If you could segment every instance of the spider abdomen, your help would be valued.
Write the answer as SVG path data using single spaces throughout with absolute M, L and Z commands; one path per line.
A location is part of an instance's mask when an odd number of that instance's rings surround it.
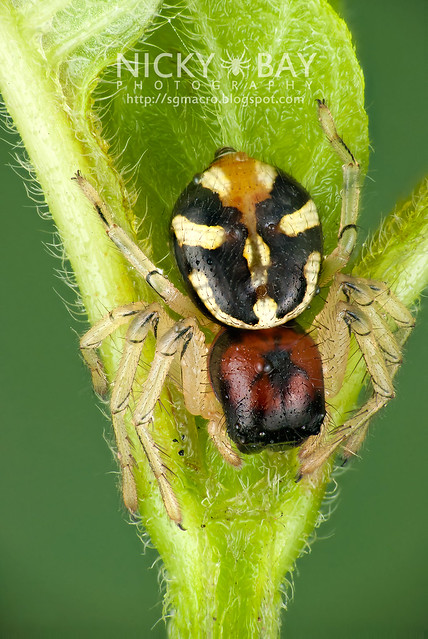
M 268 446 L 286 445 L 295 446 L 311 435 L 318 434 L 325 415 L 324 388 L 320 354 L 311 337 L 290 327 L 279 327 L 258 332 L 228 329 L 218 335 L 211 348 L 209 366 L 211 382 L 215 393 L 222 406 L 226 419 L 228 436 L 234 441 L 241 452 L 247 453 L 256 452 Z

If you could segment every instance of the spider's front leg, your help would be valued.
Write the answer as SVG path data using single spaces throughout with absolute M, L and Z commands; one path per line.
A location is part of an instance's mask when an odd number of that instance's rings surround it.
M 339 136 L 331 113 L 323 101 L 318 100 L 318 117 L 322 128 L 328 140 L 343 163 L 342 168 L 343 172 L 342 203 L 340 223 L 338 235 L 338 244 L 331 254 L 325 257 L 319 281 L 321 287 L 329 283 L 337 272 L 341 271 L 348 262 L 356 243 L 357 235 L 356 223 L 358 219 L 360 187 L 360 166 L 350 150 Z
M 329 292 L 325 306 L 316 319 L 318 330 L 318 346 L 322 356 L 327 406 L 327 413 L 319 435 L 310 437 L 300 449 L 301 474 L 310 474 L 319 468 L 339 446 L 343 446 L 342 456 L 346 459 L 357 453 L 365 437 L 370 418 L 394 396 L 393 379 L 401 363 L 402 347 L 414 324 L 413 317 L 384 283 L 372 281 L 341 274 L 337 274 Z M 373 396 L 355 414 L 340 427 L 335 427 L 335 421 L 329 401 L 339 392 L 345 375 L 348 358 L 351 334 L 354 335 L 365 362 L 373 389 Z M 391 329 L 391 323 L 395 325 L 395 333 Z
M 182 316 L 195 316 L 201 325 L 211 325 L 209 321 L 184 294 L 180 292 L 143 252 L 125 231 L 113 222 L 111 214 L 107 206 L 91 183 L 78 172 L 72 179 L 76 181 L 84 194 L 91 203 L 98 214 L 106 230 L 107 234 L 126 259 L 136 270 L 147 283 L 159 296 L 170 309 Z
M 175 324 L 157 303 L 144 308 L 142 301 L 117 308 L 103 318 L 82 337 L 80 346 L 83 357 L 91 371 L 95 389 L 98 394 L 105 395 L 108 388 L 108 383 L 100 360 L 96 351 L 103 341 L 124 323 L 129 322 L 121 357 L 114 381 L 110 401 L 110 407 L 117 448 L 117 454 L 122 473 L 122 492 L 125 505 L 132 513 L 138 510 L 138 499 L 133 470 L 139 453 L 132 446 L 127 433 L 126 420 L 127 413 L 133 423 L 144 452 L 159 486 L 166 509 L 171 519 L 177 523 L 181 523 L 181 510 L 168 477 L 168 469 L 163 460 L 161 452 L 152 435 L 151 426 L 154 410 L 173 359 L 176 353 L 185 351 L 191 332 L 194 327 L 191 320 L 183 320 Z M 131 396 L 144 344 L 150 330 L 157 336 L 158 329 L 162 335 L 158 341 L 149 374 L 138 399 L 134 406 L 130 406 Z

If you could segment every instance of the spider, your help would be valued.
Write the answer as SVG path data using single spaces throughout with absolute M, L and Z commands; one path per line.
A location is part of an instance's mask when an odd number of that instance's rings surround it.
M 323 101 L 318 101 L 318 119 L 329 143 L 343 163 L 342 209 L 337 245 L 331 254 L 322 258 L 322 233 L 315 204 L 303 187 L 284 172 L 228 147 L 218 150 L 210 167 L 193 178 L 176 203 L 171 222 L 175 256 L 191 298 L 178 291 L 122 229 L 114 223 L 110 212 L 96 191 L 79 172 L 74 178 L 98 213 L 109 237 L 132 265 L 160 297 L 157 303 L 134 302 L 117 308 L 106 315 L 81 338 L 80 349 L 91 372 L 95 391 L 105 397 L 109 387 L 97 350 L 101 343 L 121 325 L 128 324 L 122 356 L 111 392 L 110 405 L 122 478 L 124 505 L 132 512 L 137 511 L 138 502 L 133 471 L 135 453 L 126 434 L 125 415 L 131 412 L 133 424 L 157 482 L 169 518 L 180 526 L 181 510 L 151 428 L 154 409 L 175 356 L 180 359 L 181 385 L 187 410 L 208 420 L 208 435 L 226 462 L 238 468 L 243 464 L 241 454 L 255 453 L 267 447 L 278 449 L 299 445 L 299 477 L 316 472 L 340 445 L 345 459 L 357 453 L 365 436 L 369 419 L 395 394 L 392 379 L 401 361 L 402 346 L 413 325 L 413 317 L 384 283 L 342 274 L 356 243 L 360 170 L 358 162 L 337 133 L 332 115 Z M 360 409 L 340 427 L 335 427 L 330 401 L 342 387 L 352 334 L 356 339 L 371 380 L 372 395 Z M 131 410 L 130 397 L 143 347 L 150 330 L 158 341 L 147 382 Z M 319 289 L 330 285 L 325 305 L 313 322 L 315 340 L 296 326 L 295 319 L 306 309 Z M 208 348 L 201 326 L 206 325 L 216 334 L 212 345 Z M 170 317 L 169 309 L 183 318 L 177 322 Z
M 227 51 L 227 60 L 221 60 L 222 64 L 222 67 L 228 70 L 228 75 L 233 74 L 231 75 L 237 76 L 240 74 L 244 75 L 244 70 L 249 68 L 250 64 L 250 60 L 245 59 L 245 52 L 240 56 L 233 56 Z

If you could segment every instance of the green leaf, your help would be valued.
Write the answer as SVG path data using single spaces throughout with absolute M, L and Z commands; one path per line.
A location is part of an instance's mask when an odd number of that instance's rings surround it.
M 428 284 L 427 266 L 428 246 L 427 214 L 428 208 L 428 181 L 424 179 L 408 200 L 396 206 L 395 210 L 385 219 L 377 232 L 365 246 L 358 261 L 357 269 L 360 276 L 387 281 L 402 302 L 409 306 L 413 305 Z

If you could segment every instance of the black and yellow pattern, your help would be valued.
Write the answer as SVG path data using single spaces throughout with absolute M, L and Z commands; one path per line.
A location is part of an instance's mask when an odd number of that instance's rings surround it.
M 173 212 L 172 227 L 177 262 L 192 295 L 203 311 L 223 324 L 239 328 L 264 329 L 283 324 L 300 314 L 309 303 L 315 293 L 321 261 L 322 247 L 322 235 L 316 208 L 308 193 L 292 178 L 276 168 L 248 157 L 246 154 L 229 150 L 218 156 L 205 172 L 196 176 L 180 197 Z

